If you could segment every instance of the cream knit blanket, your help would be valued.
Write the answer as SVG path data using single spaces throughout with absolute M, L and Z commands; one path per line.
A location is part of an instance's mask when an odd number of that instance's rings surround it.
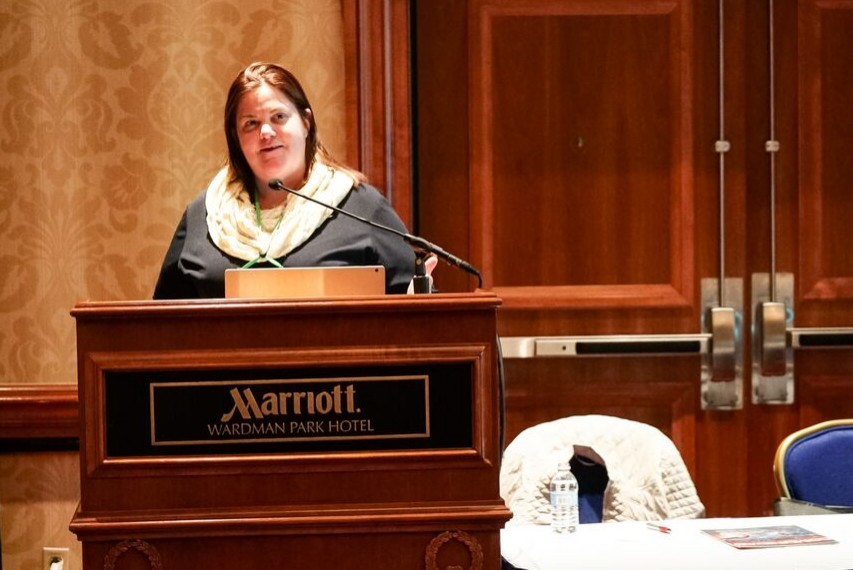
M 512 524 L 534 523 L 547 525 L 550 521 L 549 484 L 559 462 L 569 460 L 579 446 L 593 449 L 607 469 L 609 480 L 603 496 L 603 521 L 703 518 L 705 510 L 683 459 L 672 441 L 658 429 L 650 425 L 621 418 L 601 415 L 578 415 L 538 424 L 522 431 L 505 449 L 500 470 L 500 493 L 513 514 Z

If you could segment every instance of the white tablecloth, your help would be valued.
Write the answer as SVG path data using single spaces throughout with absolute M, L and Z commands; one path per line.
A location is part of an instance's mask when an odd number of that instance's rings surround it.
M 519 569 L 532 570 L 604 569 L 695 570 L 707 569 L 746 570 L 752 569 L 769 570 L 853 570 L 853 514 L 750 518 L 732 518 L 662 521 L 658 524 L 671 528 L 671 533 L 667 534 L 648 529 L 644 522 L 624 522 L 581 525 L 575 534 L 554 534 L 548 526 L 508 524 L 501 532 L 501 549 L 503 557 Z M 738 549 L 701 532 L 706 529 L 776 526 L 796 525 L 837 540 L 839 544 L 776 547 L 745 550 Z

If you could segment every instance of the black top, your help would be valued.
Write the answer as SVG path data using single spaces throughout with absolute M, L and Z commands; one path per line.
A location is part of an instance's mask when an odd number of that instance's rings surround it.
M 335 212 L 302 244 L 277 261 L 286 267 L 341 266 L 381 265 L 385 267 L 386 293 L 405 293 L 414 273 L 415 255 L 412 248 L 400 237 Z M 217 298 L 224 297 L 224 274 L 226 269 L 242 267 L 247 261 L 228 255 L 215 246 L 208 234 L 204 191 L 187 206 L 165 257 L 154 292 L 154 299 Z M 406 228 L 385 198 L 375 188 L 361 183 L 347 195 L 337 207 L 374 222 L 405 232 Z M 270 267 L 268 263 L 259 263 L 253 267 Z

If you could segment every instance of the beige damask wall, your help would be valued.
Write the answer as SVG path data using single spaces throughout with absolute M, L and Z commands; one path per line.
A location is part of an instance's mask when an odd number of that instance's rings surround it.
M 240 68 L 255 60 L 275 60 L 294 70 L 309 93 L 324 141 L 334 153 L 345 157 L 343 28 L 340 0 L 2 0 L 0 8 L 0 277 L 0 384 L 76 383 L 74 322 L 68 313 L 78 300 L 147 299 L 151 295 L 161 260 L 184 205 L 204 187 L 223 161 L 225 149 L 221 118 L 226 89 Z M 66 528 L 80 495 L 74 454 L 0 454 L 0 543 L 3 569 L 40 568 L 41 545 L 75 541 Z

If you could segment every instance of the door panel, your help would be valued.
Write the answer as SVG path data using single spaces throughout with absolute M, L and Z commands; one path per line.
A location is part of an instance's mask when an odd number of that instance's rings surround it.
M 695 415 L 698 402 L 695 379 L 698 372 L 695 359 L 688 357 L 672 357 L 668 359 L 627 358 L 553 359 L 540 359 L 534 362 L 524 362 L 512 359 L 505 361 L 505 374 L 509 380 L 506 393 L 506 407 L 507 413 L 505 439 L 507 444 L 526 427 L 570 415 L 603 414 L 624 417 L 658 426 L 671 437 L 681 451 L 687 465 L 695 465 L 696 445 L 694 425 L 690 418 Z
M 648 2 L 591 3 L 574 0 L 559 2 L 470 2 L 470 29 L 471 192 L 473 207 L 469 227 L 473 258 L 484 268 L 485 284 L 501 294 L 507 309 L 553 306 L 655 307 L 683 309 L 694 302 L 693 250 L 693 197 L 688 175 L 692 166 L 690 114 L 682 109 L 682 94 L 690 92 L 688 46 L 681 44 L 687 14 L 674 3 L 659 3 L 651 10 Z M 695 329 L 696 321 L 681 326 Z
M 768 107 L 767 95 L 750 100 L 750 127 L 747 137 L 751 167 L 747 172 L 749 190 L 748 273 L 770 273 L 774 264 L 777 272 L 791 272 L 794 277 L 793 306 L 788 306 L 794 328 L 853 327 L 853 260 L 850 253 L 851 232 L 849 218 L 853 208 L 853 196 L 848 185 L 853 173 L 849 147 L 853 129 L 853 110 L 848 103 L 853 95 L 853 85 L 846 62 L 853 36 L 853 2 L 812 0 L 777 2 L 772 21 L 775 28 L 775 82 L 772 89 L 767 77 L 757 72 L 755 79 L 760 89 L 775 93 L 775 116 Z M 750 405 L 749 410 L 749 512 L 761 512 L 776 493 L 775 484 L 763 476 L 780 440 L 792 431 L 824 420 L 853 416 L 853 348 L 799 348 L 788 351 L 793 361 L 794 393 L 791 405 Z M 771 180 L 765 140 L 779 140 L 775 180 Z M 766 7 L 750 6 L 747 20 L 765 28 L 770 17 Z M 761 71 L 761 62 L 756 60 L 749 69 Z M 776 137 L 767 136 L 775 119 Z M 770 230 L 771 217 L 775 217 L 776 232 Z M 775 201 L 770 199 L 775 185 Z
M 471 0 L 465 13 L 448 5 L 436 19 L 433 3 L 417 3 L 417 77 L 467 77 L 467 102 L 450 103 L 453 95 L 427 88 L 418 90 L 418 193 L 422 211 L 440 206 L 453 215 L 419 217 L 421 233 L 435 239 L 452 238 L 447 226 L 467 229 L 467 239 L 447 242 L 463 250 L 483 269 L 485 284 L 504 298 L 498 325 L 503 337 L 542 335 L 673 334 L 702 332 L 701 278 L 715 276 L 719 238 L 714 156 L 705 159 L 696 148 L 697 130 L 713 141 L 715 122 L 693 107 L 705 98 L 693 96 L 697 78 L 693 26 L 703 13 L 694 14 L 691 2 L 597 1 L 571 0 L 544 2 Z M 655 425 L 675 440 L 700 490 L 712 480 L 706 460 L 710 455 L 745 459 L 745 442 L 735 437 L 727 438 L 724 452 L 703 450 L 698 428 L 706 418 L 700 407 L 701 358 L 695 355 L 670 356 L 506 359 L 506 442 L 528 425 L 573 414 L 599 413 L 626 417 Z M 432 128 L 438 109 L 454 109 L 453 133 L 463 129 L 456 121 L 465 121 L 469 179 L 455 178 L 456 192 L 438 188 L 447 178 L 428 150 L 442 148 L 443 133 Z M 467 20 L 468 48 L 454 57 L 426 57 L 453 43 L 446 31 L 451 13 L 457 33 Z M 712 484 L 708 494 L 735 494 L 737 484 Z M 701 160 L 710 171 L 698 176 L 693 163 Z M 455 176 L 460 168 L 457 157 L 450 161 Z M 447 144 L 457 148 L 460 139 L 453 135 Z M 719 416 L 732 425 L 731 414 Z
M 670 260 L 693 241 L 676 222 L 683 220 L 683 185 L 672 186 L 669 173 L 680 158 L 679 131 L 670 125 L 678 120 L 677 95 L 678 60 L 669 61 L 670 14 L 639 17 L 629 14 L 597 15 L 514 13 L 483 9 L 479 23 L 482 39 L 479 68 L 485 71 L 481 82 L 475 76 L 473 97 L 483 131 L 475 131 L 473 144 L 481 148 L 482 164 L 474 173 L 473 187 L 481 187 L 483 203 L 492 203 L 491 211 L 480 210 L 484 226 L 491 226 L 491 233 L 482 235 L 482 264 L 491 268 L 492 286 L 501 288 L 670 283 L 672 274 L 682 275 L 682 267 L 648 262 L 657 256 Z M 648 89 L 624 95 L 628 85 L 648 85 Z
M 802 291 L 802 302 L 797 312 L 798 326 L 853 325 L 853 253 L 845 236 L 849 235 L 850 216 L 853 211 L 853 194 L 850 190 L 850 182 L 853 177 L 850 143 L 853 138 L 853 114 L 850 110 L 850 98 L 853 93 L 853 81 L 848 57 L 853 29 L 853 3 L 847 1 L 825 2 L 814 0 L 800 2 L 802 56 L 800 60 L 799 94 L 801 102 L 800 115 L 800 178 L 798 202 L 800 217 L 798 248 L 800 277 L 797 288 Z
M 344 0 L 353 14 L 389 11 L 388 26 L 408 7 L 413 53 L 397 50 L 399 33 L 362 35 L 359 43 L 385 42 L 379 69 L 389 69 L 385 84 L 361 85 L 366 97 L 389 92 L 387 81 L 411 71 L 411 128 L 415 231 L 482 268 L 486 285 L 505 299 L 498 318 L 501 336 L 697 334 L 704 332 L 702 290 L 707 279 L 740 281 L 744 289 L 738 312 L 745 373 L 742 409 L 711 411 L 700 408 L 700 355 L 506 359 L 507 442 L 526 426 L 571 414 L 604 413 L 645 421 L 667 432 L 680 449 L 710 516 L 767 515 L 776 496 L 771 459 L 780 440 L 791 431 L 821 420 L 853 415 L 853 348 L 792 349 L 795 390 L 790 406 L 751 403 L 752 275 L 788 272 L 795 277 L 791 308 L 794 327 L 853 327 L 853 268 L 851 210 L 849 142 L 853 126 L 853 82 L 845 64 L 853 35 L 853 0 L 776 0 L 772 19 L 768 2 L 717 0 L 466 0 L 392 1 Z M 434 274 L 441 291 L 469 291 L 475 285 L 466 273 L 442 265 Z M 379 140 L 361 142 L 394 151 L 405 113 L 394 113 L 397 123 Z M 770 154 L 766 141 L 779 141 L 779 151 Z M 769 52 L 771 23 L 775 37 L 772 63 Z
M 468 4 L 457 0 L 431 0 L 412 2 L 415 25 L 413 76 L 417 87 L 414 114 L 416 176 L 413 186 L 418 199 L 417 232 L 465 259 L 471 259 L 469 236 L 469 222 L 471 218 L 469 117 Z M 441 265 L 434 270 L 437 288 L 443 292 L 469 292 L 475 284 L 463 272 Z

